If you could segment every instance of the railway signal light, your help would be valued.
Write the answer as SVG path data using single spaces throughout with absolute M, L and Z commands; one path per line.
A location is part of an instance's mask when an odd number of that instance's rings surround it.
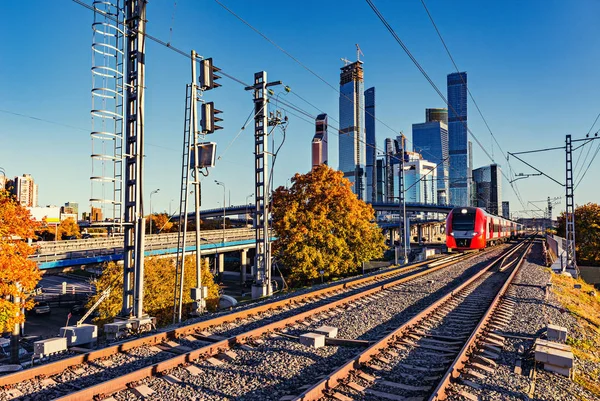
M 201 127 L 203 133 L 214 133 L 215 130 L 221 129 L 223 128 L 215 124 L 223 120 L 215 115 L 219 114 L 223 112 L 214 108 L 214 102 L 208 102 L 201 105 Z
M 208 90 L 216 88 L 222 86 L 214 81 L 216 80 L 222 78 L 214 73 L 220 71 L 220 69 L 214 66 L 211 58 L 207 58 L 200 61 L 200 78 L 199 76 L 200 83 L 200 88 L 203 90 Z

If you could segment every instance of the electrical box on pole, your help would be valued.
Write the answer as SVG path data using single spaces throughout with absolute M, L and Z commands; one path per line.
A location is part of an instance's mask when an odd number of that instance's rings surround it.
M 255 115 L 255 146 L 254 150 L 255 160 L 255 200 L 254 221 L 256 245 L 255 267 L 256 271 L 255 281 L 252 287 L 252 298 L 258 298 L 272 295 L 271 270 L 271 256 L 269 226 L 269 207 L 270 197 L 268 185 L 269 181 L 268 123 L 268 93 L 267 88 L 276 85 L 280 85 L 281 81 L 267 83 L 267 74 L 264 70 L 254 74 L 254 85 L 244 89 L 252 90 L 254 94 Z

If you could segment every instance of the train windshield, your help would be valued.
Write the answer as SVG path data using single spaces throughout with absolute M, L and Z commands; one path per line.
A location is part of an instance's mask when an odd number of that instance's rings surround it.
M 475 212 L 468 212 L 466 213 L 453 213 L 452 218 L 452 229 L 455 231 L 470 231 L 474 230 L 475 218 Z

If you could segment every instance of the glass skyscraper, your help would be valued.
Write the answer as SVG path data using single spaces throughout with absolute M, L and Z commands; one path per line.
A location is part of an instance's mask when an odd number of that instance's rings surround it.
M 447 193 L 448 172 L 449 168 L 448 151 L 448 126 L 440 121 L 432 121 L 424 123 L 413 124 L 412 129 L 413 150 L 421 154 L 423 158 L 437 165 L 436 171 L 437 181 L 436 187 L 441 190 L 443 189 Z
M 440 121 L 447 125 L 448 123 L 448 110 L 445 108 L 427 108 L 426 111 L 426 122 L 439 121 Z
M 312 141 L 312 167 L 315 167 L 321 164 L 328 164 L 328 146 L 327 144 L 328 140 L 327 135 L 328 123 L 327 114 L 321 114 L 316 117 L 315 124 L 315 134 Z
M 460 72 L 447 75 L 447 86 L 449 107 L 448 112 L 449 158 L 449 203 L 458 206 L 468 206 L 470 203 L 470 185 L 468 151 L 467 126 L 467 72 Z
M 340 125 L 339 140 L 339 169 L 353 184 L 353 191 L 359 199 L 366 200 L 366 145 L 364 117 L 364 84 L 362 62 L 356 61 L 341 68 L 340 81 L 339 114 Z
M 366 180 L 367 184 L 366 189 L 366 200 L 372 202 L 376 200 L 377 190 L 376 186 L 377 182 L 376 155 L 375 113 L 375 88 L 373 87 L 368 89 L 364 92 L 365 100 L 365 118 L 366 140 Z
M 502 207 L 502 196 L 501 185 L 502 179 L 501 174 L 501 168 L 496 164 L 492 164 L 487 166 L 481 167 L 473 170 L 473 180 L 476 191 L 476 206 L 486 209 L 491 214 L 499 215 L 503 212 Z

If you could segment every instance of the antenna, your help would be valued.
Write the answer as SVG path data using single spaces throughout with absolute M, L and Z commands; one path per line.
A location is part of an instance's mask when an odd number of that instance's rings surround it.
M 339 59 L 345 63 L 345 67 L 346 66 L 352 62 L 344 57 Z
M 355 44 L 357 52 L 357 61 L 360 61 L 360 56 L 361 54 L 364 58 L 364 54 L 360 48 L 359 44 Z

